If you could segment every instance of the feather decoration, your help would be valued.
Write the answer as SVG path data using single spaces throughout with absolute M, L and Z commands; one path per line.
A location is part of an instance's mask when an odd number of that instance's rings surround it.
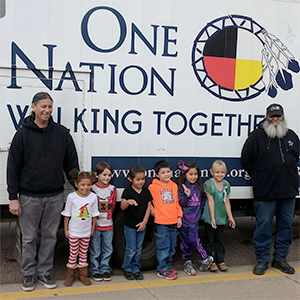
M 298 73 L 300 69 L 298 63 L 295 58 L 292 54 L 282 42 L 274 35 L 269 33 L 265 30 L 263 30 L 263 34 L 265 43 L 262 52 L 263 80 L 265 84 L 267 92 L 270 97 L 275 97 L 277 94 L 278 85 L 284 90 L 290 90 L 293 86 L 292 79 L 292 75 L 287 71 L 289 70 L 293 72 Z

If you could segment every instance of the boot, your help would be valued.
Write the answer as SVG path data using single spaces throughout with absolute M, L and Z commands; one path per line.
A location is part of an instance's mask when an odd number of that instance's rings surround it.
M 73 268 L 67 267 L 67 275 L 65 280 L 64 283 L 65 286 L 72 286 L 73 282 L 74 282 L 74 278 L 76 270 L 76 268 Z
M 92 283 L 88 277 L 88 270 L 87 266 L 80 266 L 78 265 L 79 274 L 79 278 L 82 283 L 87 286 L 87 285 L 91 285 Z

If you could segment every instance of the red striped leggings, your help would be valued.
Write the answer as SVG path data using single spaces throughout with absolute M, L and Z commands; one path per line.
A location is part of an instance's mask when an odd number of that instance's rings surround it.
M 79 265 L 83 266 L 87 265 L 87 252 L 89 244 L 90 238 L 91 237 L 81 238 L 77 238 L 69 237 L 69 241 L 70 251 L 68 263 L 69 267 L 74 268 L 76 267 L 77 263 L 77 258 L 79 255 Z

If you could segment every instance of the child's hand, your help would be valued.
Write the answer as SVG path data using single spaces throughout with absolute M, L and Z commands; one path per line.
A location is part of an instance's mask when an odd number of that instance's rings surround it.
M 187 196 L 188 197 L 190 197 L 191 193 L 190 189 L 188 188 L 183 184 L 182 185 L 184 192 Z
M 65 230 L 65 237 L 69 239 L 69 231 L 67 230 Z
M 217 226 L 215 222 L 216 221 L 212 219 L 211 221 L 211 225 L 215 230 L 217 227 Z
M 141 222 L 136 225 L 137 229 L 137 232 L 141 232 L 145 230 L 146 226 L 143 222 Z
M 180 217 L 178 217 L 177 228 L 180 228 L 182 225 L 182 218 Z
M 150 213 L 151 213 L 151 216 L 155 217 L 155 208 L 153 208 Z
M 90 236 L 91 238 L 94 234 L 94 229 L 92 229 L 91 232 L 91 236 Z
M 235 229 L 236 223 L 235 225 L 235 220 L 232 218 L 230 218 L 229 221 L 229 227 L 232 227 L 230 228 Z
M 137 202 L 135 200 L 131 199 L 127 200 L 127 203 L 130 205 L 138 206 Z

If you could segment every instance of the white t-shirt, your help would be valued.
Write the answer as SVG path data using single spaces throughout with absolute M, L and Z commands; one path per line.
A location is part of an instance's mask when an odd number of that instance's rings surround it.
M 69 235 L 72 237 L 79 238 L 86 237 L 90 237 L 91 233 L 92 223 L 92 218 L 100 215 L 98 208 L 97 197 L 94 193 L 90 193 L 87 197 L 82 197 L 78 196 L 76 192 L 73 192 L 68 195 L 64 211 L 60 214 L 67 217 L 71 217 L 69 223 Z

